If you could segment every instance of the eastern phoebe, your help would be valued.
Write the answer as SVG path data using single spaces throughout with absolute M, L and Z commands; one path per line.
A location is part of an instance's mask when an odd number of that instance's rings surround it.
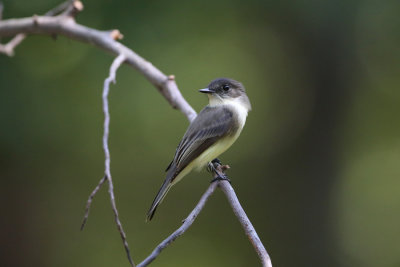
M 166 178 L 154 200 L 147 214 L 147 221 L 151 220 L 158 206 L 164 198 L 171 187 L 178 182 L 193 169 L 199 170 L 208 164 L 214 159 L 224 152 L 233 144 L 240 134 L 245 124 L 246 118 L 248 113 L 251 109 L 251 105 L 245 91 L 245 89 L 240 82 L 227 78 L 219 78 L 212 81 L 207 88 L 198 90 L 208 95 L 209 103 L 198 115 L 189 126 L 176 150 L 174 158 L 167 168 L 167 173 Z

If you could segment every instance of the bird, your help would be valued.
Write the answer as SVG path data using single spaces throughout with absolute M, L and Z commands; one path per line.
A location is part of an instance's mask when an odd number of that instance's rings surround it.
M 156 210 L 159 205 L 163 200 L 171 187 L 181 180 L 185 176 L 193 170 L 200 170 L 207 166 L 213 167 L 210 163 L 229 148 L 236 140 L 239 136 L 245 124 L 248 113 L 251 109 L 251 105 L 243 84 L 235 80 L 228 78 L 216 78 L 205 88 L 198 91 L 208 95 L 209 103 L 200 112 L 197 116 L 190 124 L 177 148 L 173 159 L 166 169 L 166 177 L 148 211 L 146 221 L 150 221 L 153 217 Z M 221 180 L 226 178 L 219 176 Z

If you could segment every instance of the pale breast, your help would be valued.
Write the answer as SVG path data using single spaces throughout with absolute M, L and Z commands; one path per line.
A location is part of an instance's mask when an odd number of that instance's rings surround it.
M 211 161 L 216 158 L 224 152 L 236 141 L 240 134 L 245 124 L 248 111 L 245 107 L 234 101 L 226 101 L 223 105 L 230 106 L 228 107 L 234 114 L 234 116 L 238 123 L 238 128 L 234 135 L 227 136 L 218 141 L 212 146 L 206 150 L 195 160 L 195 165 L 199 171 L 201 169 Z

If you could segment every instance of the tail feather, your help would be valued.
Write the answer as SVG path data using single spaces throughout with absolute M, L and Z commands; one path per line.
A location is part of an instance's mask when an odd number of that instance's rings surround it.
M 147 214 L 147 216 L 146 221 L 150 221 L 153 217 L 156 210 L 159 204 L 162 202 L 169 190 L 172 186 L 173 185 L 171 182 L 172 179 L 167 177 L 158 192 Z

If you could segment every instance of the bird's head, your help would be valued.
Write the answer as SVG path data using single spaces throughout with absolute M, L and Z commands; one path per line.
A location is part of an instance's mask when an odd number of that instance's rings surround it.
M 223 104 L 233 101 L 238 103 L 244 106 L 247 110 L 251 110 L 251 106 L 248 98 L 246 94 L 244 86 L 239 82 L 235 80 L 228 78 L 219 78 L 214 80 L 209 84 L 207 88 L 201 89 L 198 92 L 205 93 L 208 95 L 210 101 L 210 105 L 214 105 Z

